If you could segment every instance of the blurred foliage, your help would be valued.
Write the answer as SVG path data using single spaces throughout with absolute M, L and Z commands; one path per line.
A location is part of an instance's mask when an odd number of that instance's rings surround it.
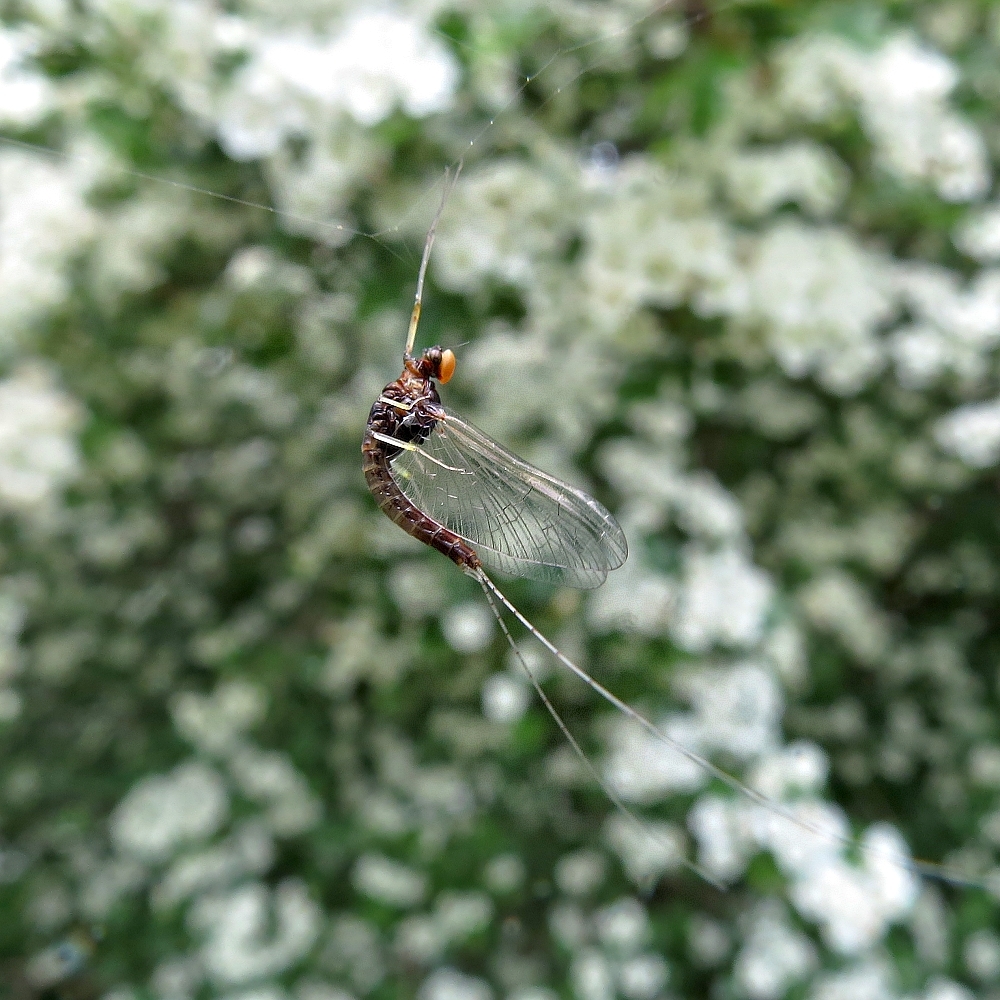
M 1000 315 L 990 254 L 966 250 L 954 233 L 987 201 L 1000 140 L 1000 17 L 989 2 L 742 2 L 635 5 L 435 5 L 402 13 L 457 76 L 436 107 L 410 108 L 405 87 L 366 121 L 331 100 L 296 106 L 292 86 L 237 92 L 270 39 L 335 31 L 365 6 L 176 3 L 5 3 L 8 49 L 0 90 L 46 81 L 37 113 L 3 111 L 6 137 L 58 153 L 9 144 L 0 153 L 0 274 L 1 297 L 38 306 L 1 313 L 0 516 L 0 992 L 16 1000 L 455 998 L 631 997 L 963 997 L 998 989 L 999 812 L 997 457 L 978 462 L 942 422 L 957 408 L 995 396 Z M 517 607 L 613 690 L 655 717 L 689 718 L 696 746 L 742 776 L 796 744 L 821 749 L 830 780 L 778 791 L 843 809 L 853 833 L 892 823 L 915 856 L 946 865 L 969 881 L 919 879 L 910 900 L 839 947 L 829 919 L 803 902 L 804 875 L 731 819 L 736 864 L 725 891 L 615 834 L 619 814 L 575 760 L 542 705 L 483 714 L 491 677 L 515 700 L 526 692 L 472 582 L 381 518 L 360 476 L 359 443 L 370 403 L 397 371 L 422 240 L 446 166 L 465 156 L 464 176 L 446 209 L 425 299 L 422 344 L 470 342 L 446 399 L 540 464 L 583 481 L 621 515 L 633 546 L 631 576 L 586 599 L 521 581 L 500 582 Z M 786 54 L 814 40 L 870 69 L 898 38 L 928 60 L 913 75 L 912 121 L 879 119 L 876 75 L 853 92 L 821 56 L 802 55 L 791 84 Z M 738 801 L 719 781 L 663 789 L 630 799 L 703 864 L 712 846 L 688 816 L 712 797 Z M 553 669 L 544 684 L 570 728 L 602 768 L 622 740 L 609 708 Z M 696 693 L 752 660 L 770 677 L 782 709 Z M 695 564 L 724 551 L 739 571 L 706 613 L 695 608 Z M 753 154 L 810 143 L 805 181 L 778 159 L 754 174 Z M 911 327 L 939 336 L 937 370 L 914 376 Z M 808 85 L 839 92 L 821 114 L 794 108 Z M 819 888 L 832 909 L 859 906 L 841 882 Z M 637 748 L 636 770 L 659 773 L 653 744 Z M 688 229 L 637 232 L 657 212 Z M 760 616 L 730 626 L 746 589 Z M 958 148 L 920 161 L 940 130 Z M 764 742 L 741 751 L 740 725 L 758 731 Z M 230 106 L 244 96 L 266 126 Z

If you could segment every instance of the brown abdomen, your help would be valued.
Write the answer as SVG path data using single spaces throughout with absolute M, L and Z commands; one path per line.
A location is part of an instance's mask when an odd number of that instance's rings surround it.
M 461 568 L 478 569 L 481 565 L 480 559 L 474 550 L 454 532 L 447 528 L 419 509 L 402 491 L 392 476 L 384 445 L 366 431 L 362 446 L 363 470 L 369 489 L 381 510 L 396 524 L 413 537 L 444 554 Z

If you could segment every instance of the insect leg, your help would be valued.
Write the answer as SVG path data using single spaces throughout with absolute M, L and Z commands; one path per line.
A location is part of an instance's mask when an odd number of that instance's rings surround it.
M 416 453 L 431 462 L 446 470 L 461 474 L 469 474 L 468 470 L 448 465 L 430 455 L 420 447 L 410 442 L 404 442 L 396 439 L 388 435 L 373 431 L 372 436 L 382 442 L 403 450 Z
M 404 412 L 410 412 L 415 404 L 412 402 L 405 402 L 389 398 L 381 394 L 376 401 L 393 407 Z

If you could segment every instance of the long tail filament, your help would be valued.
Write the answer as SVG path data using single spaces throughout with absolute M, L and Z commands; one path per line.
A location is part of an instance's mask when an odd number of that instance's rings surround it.
M 496 603 L 500 602 L 536 640 L 540 642 L 556 659 L 602 698 L 644 729 L 649 734 L 740 795 L 785 819 L 807 833 L 839 844 L 846 848 L 865 851 L 874 857 L 880 857 L 915 873 L 936 878 L 958 886 L 979 887 L 982 883 L 946 869 L 936 863 L 914 859 L 905 860 L 895 853 L 880 852 L 871 847 L 865 848 L 856 840 L 830 829 L 821 827 L 793 813 L 784 805 L 771 799 L 741 781 L 669 735 L 636 710 L 623 701 L 571 660 L 523 615 L 501 591 L 482 568 L 466 570 L 481 586 L 491 609 L 518 661 L 547 710 L 575 752 L 615 807 L 648 835 L 656 835 L 632 809 L 628 807 L 600 774 L 569 730 L 516 646 Z M 683 865 L 720 889 L 720 883 L 700 866 L 688 859 L 683 859 Z

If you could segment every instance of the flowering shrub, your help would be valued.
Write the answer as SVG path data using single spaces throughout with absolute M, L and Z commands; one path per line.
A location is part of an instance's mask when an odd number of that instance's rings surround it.
M 956 999 L 1000 991 L 1000 775 L 997 464 L 1000 460 L 1000 213 L 992 173 L 1000 148 L 1000 14 L 978 1 L 395 5 L 186 0 L 27 0 L 7 7 L 0 35 L 0 711 L 0 983 L 11 997 L 121 1000 L 644 999 L 673 996 Z M 502 580 L 503 589 L 560 646 L 687 748 L 750 785 L 750 795 L 644 734 L 524 641 L 518 646 L 615 794 L 643 819 L 638 826 L 598 788 L 532 692 L 471 581 L 385 521 L 364 489 L 358 449 L 371 401 L 398 370 L 422 240 L 448 163 L 464 167 L 441 220 L 418 344 L 462 345 L 447 400 L 531 460 L 595 492 L 615 510 L 630 540 L 630 561 L 591 595 Z

